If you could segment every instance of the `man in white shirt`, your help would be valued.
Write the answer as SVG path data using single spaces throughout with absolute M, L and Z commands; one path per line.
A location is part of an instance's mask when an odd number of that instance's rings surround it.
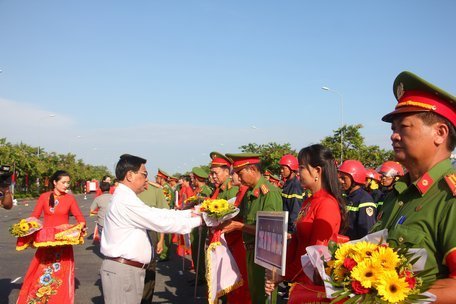
M 147 230 L 153 230 L 157 232 L 187 234 L 195 227 L 201 225 L 201 217 L 193 214 L 191 210 L 179 211 L 147 207 L 136 195 L 145 190 L 148 180 L 145 164 L 146 160 L 136 156 L 125 154 L 120 157 L 116 167 L 116 177 L 120 182 L 113 195 L 111 204 L 106 215 L 101 242 L 101 253 L 105 256 L 100 271 L 105 304 L 140 304 L 143 291 L 145 272 L 152 255 L 151 246 L 147 234 Z

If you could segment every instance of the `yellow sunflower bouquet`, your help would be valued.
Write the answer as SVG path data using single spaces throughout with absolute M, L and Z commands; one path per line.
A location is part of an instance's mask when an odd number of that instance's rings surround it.
M 222 199 L 205 199 L 202 203 L 199 209 L 200 212 L 202 212 L 204 221 L 205 221 L 207 226 L 212 227 L 217 226 L 225 221 L 233 218 L 239 213 L 239 209 L 230 201 Z
M 41 229 L 42 229 L 42 225 L 41 221 L 33 217 L 28 217 L 30 218 L 23 219 L 19 221 L 20 222 L 14 224 L 9 228 L 9 232 L 15 237 L 21 237 L 29 235 Z
M 307 251 L 313 264 L 318 270 L 320 275 L 325 281 L 325 286 L 327 297 L 332 299 L 332 303 L 414 303 L 426 301 L 432 301 L 432 294 L 428 293 L 422 294 L 427 289 L 422 278 L 425 274 L 423 270 L 427 256 L 424 249 L 394 248 L 385 243 L 387 232 L 381 230 L 382 236 L 378 238 L 380 234 L 376 233 L 377 241 L 368 240 L 369 238 L 342 244 L 331 243 L 327 246 L 310 246 Z

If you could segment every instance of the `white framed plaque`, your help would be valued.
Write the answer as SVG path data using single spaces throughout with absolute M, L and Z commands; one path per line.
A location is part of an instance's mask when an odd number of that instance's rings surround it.
M 286 261 L 286 254 L 288 226 L 288 211 L 280 211 L 276 212 L 268 211 L 258 211 L 256 215 L 256 227 L 255 250 L 255 263 L 267 269 L 273 270 L 277 273 L 283 276 L 285 275 Z

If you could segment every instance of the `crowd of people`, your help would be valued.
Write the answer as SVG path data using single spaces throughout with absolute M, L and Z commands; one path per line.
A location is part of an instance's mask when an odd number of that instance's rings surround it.
M 97 232 L 100 237 L 100 248 L 104 257 L 100 272 L 105 303 L 152 303 L 155 281 L 156 263 L 170 259 L 170 246 L 173 234 L 191 236 L 191 248 L 180 248 L 191 251 L 195 274 L 193 285 L 207 284 L 206 246 L 223 236 L 242 279 L 240 284 L 219 294 L 225 303 L 276 303 L 278 295 L 288 299 L 288 303 L 315 303 L 328 302 L 321 277 L 315 272 L 312 278 L 302 270 L 301 259 L 309 245 L 327 245 L 329 241 L 344 242 L 361 238 L 371 232 L 388 228 L 388 243 L 426 249 L 427 255 L 425 279 L 430 292 L 435 294 L 439 303 L 455 303 L 456 297 L 452 291 L 456 284 L 456 237 L 453 229 L 456 225 L 456 174 L 449 158 L 456 145 L 456 98 L 448 93 L 409 72 L 402 72 L 394 81 L 394 91 L 397 103 L 394 111 L 381 118 L 392 125 L 391 139 L 396 160 L 387 160 L 377 169 L 367 168 L 358 160 L 346 160 L 338 164 L 330 150 L 319 144 L 311 145 L 300 150 L 297 156 L 286 154 L 280 160 L 280 177 L 262 169 L 259 154 L 210 152 L 210 172 L 201 167 L 194 167 L 190 174 L 177 178 L 159 169 L 153 183 L 146 168 L 147 159 L 125 153 L 120 158 L 114 171 L 119 184 L 113 189 L 107 180 L 102 181 L 90 211 L 97 212 Z M 38 293 L 48 295 L 48 303 L 74 303 L 74 276 L 73 253 L 71 244 L 38 248 L 26 276 L 17 303 L 31 303 Z M 288 211 L 286 269 L 284 277 L 267 270 L 254 262 L 255 247 L 256 217 L 258 211 Z M 68 223 L 68 217 L 71 212 L 83 228 L 85 221 L 75 200 L 67 191 L 70 181 L 68 173 L 59 170 L 52 178 L 54 189 L 40 196 L 32 216 L 38 218 L 44 212 L 44 227 L 53 227 Z M 237 216 L 215 228 L 205 226 L 198 206 L 204 199 L 229 199 L 241 210 Z M 46 274 L 60 283 L 47 290 Z M 53 235 L 49 235 L 43 242 L 51 242 Z

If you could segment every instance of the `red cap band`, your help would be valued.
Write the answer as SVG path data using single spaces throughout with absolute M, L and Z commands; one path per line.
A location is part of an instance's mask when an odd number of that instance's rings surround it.
M 407 108 L 415 108 L 422 109 L 422 111 L 431 111 L 442 116 L 446 118 L 456 127 L 456 113 L 453 108 L 449 103 L 442 99 L 437 96 L 425 92 L 419 91 L 406 91 L 399 101 L 395 108 L 397 110 Z
M 235 160 L 233 164 L 233 168 L 236 170 L 240 169 L 240 168 L 245 166 L 248 165 L 260 163 L 260 159 L 258 158 L 244 158 L 246 159 Z
M 221 158 L 213 158 L 212 161 L 211 166 L 226 166 L 230 167 L 231 165 L 231 163 L 225 159 Z

